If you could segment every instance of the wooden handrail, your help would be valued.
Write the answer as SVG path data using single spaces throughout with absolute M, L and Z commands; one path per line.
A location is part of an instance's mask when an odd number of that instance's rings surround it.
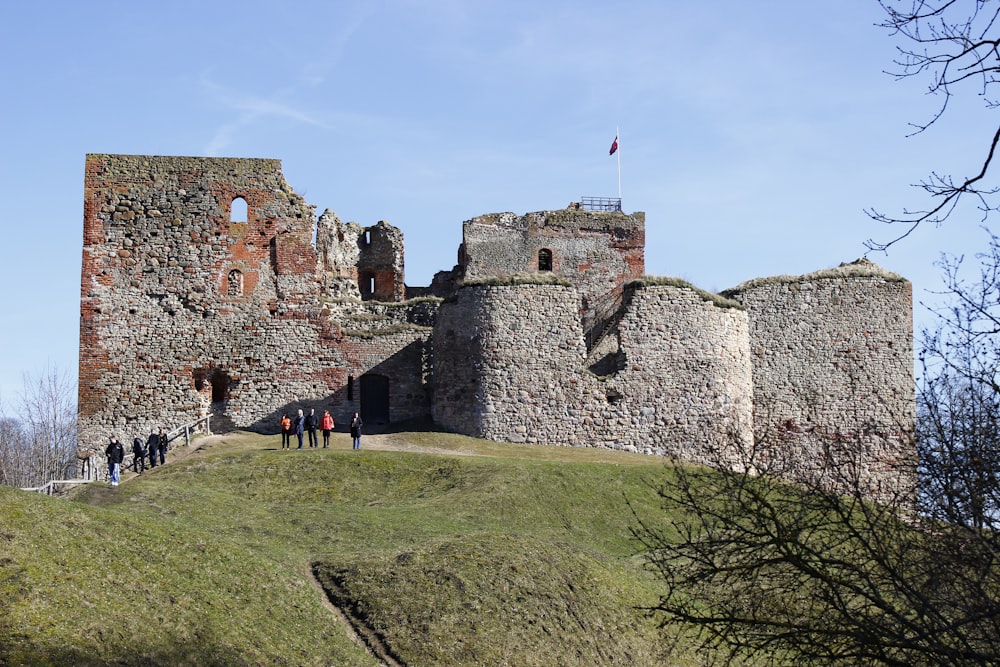
M 69 485 L 84 484 L 101 479 L 103 475 L 101 470 L 104 466 L 98 452 L 94 451 L 89 456 L 80 459 L 86 477 L 77 479 L 65 480 L 53 480 L 41 486 L 35 487 L 21 487 L 21 490 L 42 493 L 48 495 L 53 495 L 55 485 Z M 191 441 L 192 433 L 198 425 L 204 422 L 206 432 L 211 435 L 210 424 L 211 415 L 207 415 L 189 423 L 175 428 L 166 433 L 168 443 L 184 434 L 185 446 L 189 446 Z
M 22 487 L 21 490 L 42 493 L 46 495 L 54 495 L 54 485 L 73 485 L 90 483 L 90 482 L 95 480 L 85 479 L 72 479 L 70 480 L 53 480 L 39 487 Z

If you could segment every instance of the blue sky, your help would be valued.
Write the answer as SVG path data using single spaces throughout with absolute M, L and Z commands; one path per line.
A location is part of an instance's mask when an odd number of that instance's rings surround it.
M 867 237 L 886 241 L 896 233 L 865 216 L 866 207 L 892 212 L 927 205 L 922 193 L 910 186 L 933 170 L 963 176 L 977 169 L 993 127 L 979 99 L 963 100 L 930 132 L 907 139 L 911 123 L 925 121 L 936 107 L 924 81 L 896 81 L 887 74 L 897 43 L 877 24 L 881 11 L 874 0 L 839 3 L 769 2 L 587 1 L 214 1 L 157 3 L 0 0 L 0 114 L 0 253 L 0 399 L 9 400 L 20 390 L 22 375 L 53 366 L 76 373 L 77 360 L 84 161 L 86 153 L 111 153 L 279 158 L 288 183 L 316 207 L 368 226 L 385 219 L 405 234 L 407 284 L 428 285 L 433 274 L 455 264 L 463 220 L 490 212 L 558 209 L 581 197 L 618 195 L 617 161 L 607 151 L 620 127 L 622 197 L 625 210 L 646 212 L 646 273 L 680 277 L 713 292 L 755 277 L 809 272 L 861 257 Z M 873 260 L 913 281 L 916 301 L 934 300 L 941 272 L 933 265 L 941 252 L 973 254 L 986 244 L 978 213 L 970 207 L 940 228 L 927 227 Z

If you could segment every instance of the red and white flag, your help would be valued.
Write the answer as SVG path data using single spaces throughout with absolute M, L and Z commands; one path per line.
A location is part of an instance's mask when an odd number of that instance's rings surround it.
M 618 149 L 618 137 L 617 134 L 612 144 L 609 152 L 609 156 L 614 154 Z

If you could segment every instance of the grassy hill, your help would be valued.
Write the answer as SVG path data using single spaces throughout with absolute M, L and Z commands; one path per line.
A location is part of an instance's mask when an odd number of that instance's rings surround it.
M 657 516 L 655 483 L 670 471 L 658 458 L 599 450 L 503 445 L 435 432 L 366 436 L 364 450 L 352 452 L 347 435 L 335 434 L 332 449 L 280 451 L 277 438 L 239 433 L 202 439 L 194 452 L 178 451 L 168 465 L 130 478 L 116 489 L 102 483 L 89 484 L 69 499 L 56 499 L 0 487 L 0 665 L 549 665 L 631 665 L 698 664 L 683 652 L 667 655 L 670 643 L 641 609 L 656 602 L 658 583 L 642 566 L 628 531 L 633 522 L 626 500 L 643 516 Z

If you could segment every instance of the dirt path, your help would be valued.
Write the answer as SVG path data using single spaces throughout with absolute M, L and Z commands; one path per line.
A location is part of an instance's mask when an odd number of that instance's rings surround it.
M 349 637 L 357 644 L 363 648 L 373 657 L 379 661 L 381 667 L 406 667 L 406 665 L 393 658 L 384 643 L 374 630 L 368 626 L 360 619 L 333 603 L 327 592 L 317 578 L 314 570 L 310 570 L 308 574 L 309 581 L 321 597 L 323 605 L 333 614 L 336 619 L 344 628 Z
M 362 450 L 415 452 L 431 454 L 444 454 L 478 456 L 475 452 L 463 451 L 450 448 L 438 448 L 417 444 L 407 439 L 405 433 L 365 434 L 362 443 Z M 216 453 L 225 450 L 234 439 L 231 433 L 198 437 L 190 446 L 181 445 L 173 448 L 168 452 L 167 464 L 198 454 Z M 332 448 L 338 450 L 350 449 L 348 440 L 345 448 L 343 438 L 333 441 Z M 280 441 L 275 435 L 274 449 L 280 448 Z M 237 443 L 234 448 L 245 449 Z M 303 451 L 311 449 L 306 447 Z

